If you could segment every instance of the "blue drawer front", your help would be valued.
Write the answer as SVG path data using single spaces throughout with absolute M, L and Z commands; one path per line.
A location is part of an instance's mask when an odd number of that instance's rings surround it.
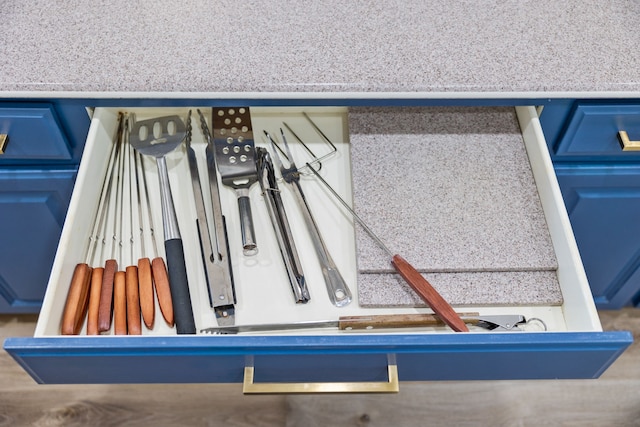
M 37 313 L 40 308 L 50 273 L 75 180 L 76 170 L 0 170 L 0 248 L 0 313 Z
M 7 134 L 9 138 L 5 153 L 0 156 L 0 164 L 12 164 L 48 160 L 71 160 L 73 156 L 72 148 L 63 132 L 58 118 L 52 105 L 44 103 L 32 103 L 30 104 L 0 104 L 0 134 Z
M 610 160 L 624 161 L 629 160 L 640 160 L 640 152 L 622 152 L 618 138 L 618 131 L 627 131 L 630 140 L 640 140 L 640 105 L 596 104 L 577 104 L 564 133 L 554 148 L 554 159 L 597 161 Z
M 633 342 L 630 332 L 591 332 L 585 333 L 403 335 L 382 336 L 364 335 L 262 337 L 150 337 L 127 338 L 111 337 L 29 338 L 8 338 L 3 346 L 39 383 L 225 383 L 242 382 L 244 366 L 252 359 L 255 367 L 257 382 L 328 381 L 380 381 L 385 377 L 388 356 L 395 357 L 401 381 L 572 378 L 596 378 Z

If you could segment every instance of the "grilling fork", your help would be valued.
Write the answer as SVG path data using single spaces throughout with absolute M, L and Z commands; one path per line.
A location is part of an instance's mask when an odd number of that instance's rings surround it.
M 270 142 L 274 156 L 274 162 L 280 170 L 282 177 L 291 187 L 294 197 L 302 212 L 306 227 L 310 235 L 318 258 L 329 296 L 330 301 L 336 306 L 341 307 L 349 304 L 352 299 L 352 294 L 350 290 L 334 262 L 323 240 L 316 222 L 309 206 L 307 202 L 300 183 L 300 173 L 295 163 L 285 136 L 283 130 L 280 129 L 284 147 L 285 155 L 288 160 L 288 168 L 284 165 L 276 147 L 275 143 L 268 132 L 264 132 Z

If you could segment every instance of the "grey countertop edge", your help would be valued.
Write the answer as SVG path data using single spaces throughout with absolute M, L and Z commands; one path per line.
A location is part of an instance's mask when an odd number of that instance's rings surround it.
M 50 88 L 46 90 L 3 90 L 0 86 L 0 99 L 41 99 L 45 98 L 58 99 L 201 99 L 275 99 L 305 100 L 340 99 L 348 100 L 352 99 L 371 100 L 387 99 L 392 100 L 437 100 L 441 99 L 462 100 L 484 100 L 553 99 L 627 99 L 640 98 L 640 90 L 616 91 L 597 90 L 591 91 L 312 91 L 229 91 L 225 92 L 205 91 L 105 91 L 54 90 Z

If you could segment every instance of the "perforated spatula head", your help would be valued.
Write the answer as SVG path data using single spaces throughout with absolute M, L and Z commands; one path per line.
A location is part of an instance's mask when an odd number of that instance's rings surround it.
M 134 122 L 130 134 L 130 143 L 140 153 L 158 158 L 172 151 L 183 142 L 186 135 L 186 126 L 180 117 L 176 115 L 168 116 L 139 121 Z

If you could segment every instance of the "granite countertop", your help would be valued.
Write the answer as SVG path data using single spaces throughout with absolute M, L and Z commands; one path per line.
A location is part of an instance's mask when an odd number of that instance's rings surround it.
M 498 93 L 508 97 L 603 93 L 619 96 L 640 96 L 640 34 L 631 27 L 640 15 L 640 3 L 633 1 L 572 0 L 563 2 L 552 0 L 361 1 L 339 0 L 318 1 L 280 0 L 268 1 L 141 0 L 36 1 L 6 2 L 2 5 L 0 43 L 3 65 L 0 69 L 0 97 L 50 95 L 63 96 L 118 94 L 126 97 L 149 93 L 221 94 L 226 93 L 298 93 L 374 94 L 387 93 L 437 96 L 442 93 L 457 96 Z

